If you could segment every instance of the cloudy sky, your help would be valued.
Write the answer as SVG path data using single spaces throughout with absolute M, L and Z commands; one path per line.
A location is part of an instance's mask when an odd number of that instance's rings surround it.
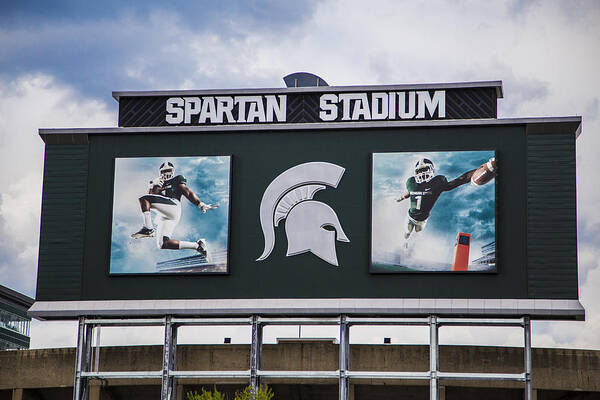
M 587 322 L 534 322 L 534 345 L 600 349 L 600 211 L 600 187 L 595 169 L 600 143 L 599 56 L 600 32 L 600 3 L 596 1 L 380 1 L 213 1 L 115 1 L 96 2 L 27 0 L 0 4 L 0 160 L 3 172 L 0 177 L 0 283 L 34 297 L 35 287 L 43 161 L 43 144 L 36 132 L 39 127 L 81 127 L 116 126 L 117 104 L 111 97 L 112 90 L 130 90 L 283 87 L 282 77 L 296 71 L 312 71 L 332 85 L 425 83 L 489 80 L 503 80 L 505 97 L 499 101 L 499 117 L 552 116 L 583 115 L 583 135 L 577 140 L 580 298 L 587 311 Z M 32 346 L 39 347 L 72 345 L 76 339 L 73 323 L 33 323 Z M 495 344 L 520 344 L 519 332 L 499 333 L 484 330 L 452 331 L 445 327 L 440 340 L 452 343 L 460 341 Z M 356 340 L 379 342 L 384 334 L 396 342 L 410 340 L 412 333 L 356 330 Z M 204 337 L 233 336 L 234 342 L 247 340 L 245 330 L 217 331 Z M 135 331 L 126 338 L 139 341 L 145 334 Z M 329 335 L 326 331 L 311 332 L 308 328 L 302 334 Z M 295 329 L 282 335 L 298 333 Z

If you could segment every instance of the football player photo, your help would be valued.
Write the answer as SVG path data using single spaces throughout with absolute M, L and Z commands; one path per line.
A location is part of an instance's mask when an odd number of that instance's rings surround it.
M 495 245 L 495 179 L 498 169 L 495 151 L 457 151 L 452 152 L 373 153 L 372 223 L 372 253 L 371 272 L 496 272 Z
M 138 158 L 116 158 L 115 163 L 115 173 L 110 274 L 145 273 L 227 273 L 227 261 L 229 182 L 230 156 L 211 156 L 207 157 Z

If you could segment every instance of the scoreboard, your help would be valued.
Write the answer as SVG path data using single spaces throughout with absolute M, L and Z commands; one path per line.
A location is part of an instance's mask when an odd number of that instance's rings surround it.
M 31 314 L 43 318 L 72 318 L 81 315 L 234 315 L 252 312 L 282 315 L 296 314 L 441 315 L 528 315 L 539 318 L 583 318 L 585 312 L 578 300 L 576 216 L 575 141 L 581 130 L 581 117 L 497 119 L 497 100 L 503 97 L 501 81 L 439 84 L 131 92 L 113 92 L 119 104 L 118 128 L 39 129 L 46 148 L 37 295 Z

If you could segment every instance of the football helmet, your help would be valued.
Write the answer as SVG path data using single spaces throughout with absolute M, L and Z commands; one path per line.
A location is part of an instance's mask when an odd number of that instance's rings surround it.
M 160 175 L 163 180 L 167 180 L 173 178 L 175 174 L 174 173 L 174 164 L 168 160 L 166 160 L 160 165 L 159 170 Z
M 428 182 L 433 178 L 435 173 L 434 170 L 434 165 L 432 161 L 426 158 L 422 158 L 416 163 L 414 176 L 416 183 L 421 183 Z

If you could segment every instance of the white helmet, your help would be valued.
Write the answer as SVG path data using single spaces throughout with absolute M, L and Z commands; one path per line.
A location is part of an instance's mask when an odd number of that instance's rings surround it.
M 174 164 L 168 160 L 166 160 L 160 165 L 159 170 L 159 172 L 162 179 L 167 180 L 173 178 L 175 174 Z
M 426 158 L 422 158 L 416 163 L 415 167 L 415 171 L 414 175 L 416 183 L 420 183 L 429 182 L 434 176 L 434 165 L 432 161 Z
M 313 200 L 314 194 L 329 187 L 336 188 L 346 169 L 337 165 L 325 162 L 307 162 L 290 168 L 279 175 L 271 182 L 264 192 L 260 207 L 260 220 L 265 240 L 264 251 L 257 261 L 265 260 L 275 248 L 275 228 L 284 218 L 288 245 L 287 256 L 292 256 L 306 252 L 310 252 L 332 265 L 339 266 L 336 251 L 336 240 L 342 242 L 350 242 L 345 234 L 334 210 L 327 204 Z

